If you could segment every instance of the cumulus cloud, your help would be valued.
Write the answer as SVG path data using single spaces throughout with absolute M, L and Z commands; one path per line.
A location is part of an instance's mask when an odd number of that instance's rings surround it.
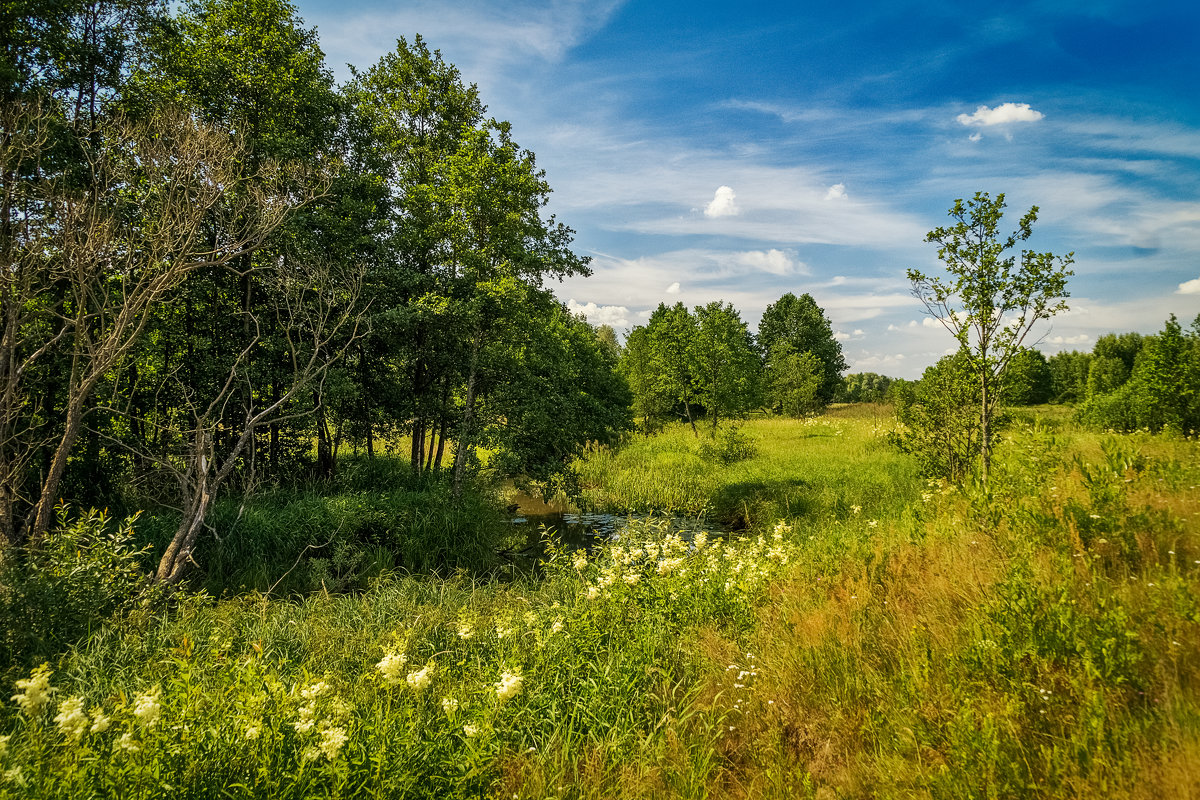
M 840 331 L 835 331 L 833 334 L 833 338 L 838 341 L 846 341 L 850 339 L 851 335 L 847 333 Z
M 705 217 L 716 218 L 738 215 L 739 210 L 735 202 L 736 196 L 732 188 L 728 186 L 722 185 L 715 192 L 713 200 L 708 204 L 704 211 Z
M 1177 290 L 1176 294 L 1200 294 L 1200 278 L 1191 280 L 1180 283 Z
M 827 200 L 838 200 L 847 198 L 844 183 L 838 183 L 829 187 L 824 198 Z
M 982 133 L 977 131 L 968 137 L 969 141 L 974 142 L 979 142 L 982 138 Z
M 943 324 L 940 319 L 933 317 L 925 317 L 921 320 L 921 324 L 925 327 L 930 328 L 942 328 Z M 910 323 L 910 326 L 915 325 L 915 323 Z
M 582 304 L 578 303 L 573 298 L 567 301 L 567 308 L 574 314 L 583 314 L 592 325 L 609 325 L 616 329 L 630 327 L 630 312 L 627 307 L 616 305 L 600 306 L 593 302 Z
M 1062 336 L 1054 336 L 1046 340 L 1052 344 L 1065 344 L 1069 345 L 1086 343 L 1091 337 L 1087 334 L 1078 334 L 1078 335 L 1066 337 Z
M 959 123 L 965 126 L 988 126 L 1018 122 L 1034 122 L 1044 118 L 1044 114 L 1031 108 L 1028 103 L 1015 103 L 1007 102 L 993 108 L 983 105 L 979 106 L 973 114 L 959 114 L 956 119 Z
M 764 251 L 751 251 L 740 253 L 736 256 L 737 263 L 753 270 L 760 271 L 780 276 L 791 274 L 800 271 L 806 271 L 806 266 L 803 262 L 795 261 L 786 253 L 777 249 L 771 249 Z
M 666 287 L 665 292 L 669 294 L 678 294 L 680 291 L 680 283 L 677 281 L 672 283 Z

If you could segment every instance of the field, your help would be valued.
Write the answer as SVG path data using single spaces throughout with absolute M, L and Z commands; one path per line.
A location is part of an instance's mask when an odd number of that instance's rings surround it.
M 542 574 L 500 578 L 464 568 L 443 577 L 395 568 L 408 560 L 377 541 L 373 563 L 340 593 L 316 580 L 267 595 L 292 556 L 267 569 L 247 562 L 273 547 L 248 541 L 205 579 L 210 589 L 145 603 L 98 628 L 20 680 L 1 718 L 3 794 L 14 797 L 789 797 L 827 798 L 1200 797 L 1200 443 L 1183 439 L 1089 434 L 1052 409 L 1033 413 L 1010 428 L 997 454 L 990 490 L 927 482 L 887 440 L 887 409 L 851 405 L 810 421 L 751 420 L 712 439 L 681 427 L 610 450 L 593 450 L 580 465 L 586 506 L 604 509 L 702 514 L 733 529 L 726 539 L 695 537 L 655 518 L 635 524 L 620 540 L 588 553 L 551 550 Z M 378 516 L 400 509 L 451 549 L 455 527 L 419 515 L 418 493 L 404 501 L 368 504 Z M 350 502 L 341 495 L 309 506 L 310 510 Z M 294 507 L 275 498 L 270 517 Z

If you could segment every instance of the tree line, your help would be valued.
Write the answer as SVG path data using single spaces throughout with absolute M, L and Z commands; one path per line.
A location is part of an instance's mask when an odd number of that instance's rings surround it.
M 508 123 L 490 118 L 475 86 L 416 36 L 338 86 L 324 62 L 317 36 L 284 0 L 194 0 L 177 8 L 154 0 L 56 0 L 6 5 L 0 87 L 0 391 L 0 538 L 10 545 L 37 546 L 64 495 L 84 504 L 163 502 L 182 511 L 179 529 L 158 564 L 159 581 L 180 580 L 216 496 L 233 488 L 330 477 L 349 446 L 371 455 L 401 439 L 414 472 L 446 475 L 457 495 L 475 467 L 476 447 L 490 448 L 496 469 L 550 481 L 588 441 L 611 441 L 629 425 L 629 391 L 616 370 L 616 352 L 551 295 L 547 281 L 589 273 L 588 260 L 571 252 L 572 231 L 545 211 L 550 188 L 532 153 L 517 144 Z
M 697 432 L 696 419 L 701 416 L 713 430 L 721 421 L 759 408 L 792 417 L 818 412 L 835 399 L 843 387 L 841 373 L 847 366 L 829 320 L 810 294 L 786 294 L 765 309 L 755 336 L 732 304 L 716 301 L 688 310 L 681 302 L 669 307 L 661 302 L 644 325 L 630 330 L 618 365 L 632 392 L 634 417 L 649 430 L 669 420 L 684 420 Z

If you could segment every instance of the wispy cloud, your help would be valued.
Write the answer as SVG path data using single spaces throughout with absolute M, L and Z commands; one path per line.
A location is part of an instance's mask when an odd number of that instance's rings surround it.
M 473 81 L 486 83 L 497 70 L 531 59 L 555 63 L 606 23 L 624 0 L 518 0 L 506 3 L 491 3 L 484 0 L 450 3 L 433 0 L 416 0 L 382 8 L 337 7 L 336 11 L 310 14 L 307 22 L 317 25 L 328 62 L 339 77 L 345 77 L 343 64 L 350 63 L 362 69 L 393 48 L 398 37 L 422 34 L 432 47 L 440 49 Z

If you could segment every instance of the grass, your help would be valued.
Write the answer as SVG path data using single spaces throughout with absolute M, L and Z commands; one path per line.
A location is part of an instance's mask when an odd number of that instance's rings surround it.
M 845 518 L 855 506 L 867 519 L 897 514 L 919 494 L 920 482 L 912 460 L 888 446 L 883 438 L 891 419 L 879 406 L 839 406 L 824 416 L 800 422 L 781 418 L 750 420 L 741 424 L 740 432 L 757 455 L 728 464 L 705 454 L 711 447 L 707 432 L 696 438 L 687 426 L 676 425 L 653 437 L 637 437 L 619 449 L 601 448 L 592 450 L 577 465 L 584 487 L 582 503 L 592 509 L 621 512 L 663 512 L 710 517 L 725 525 L 738 528 L 772 525 L 776 519 L 801 518 L 809 525 L 826 526 L 830 521 Z
M 721 543 L 687 542 L 660 520 L 637 522 L 621 541 L 587 556 L 553 551 L 543 578 L 495 582 L 459 574 L 441 578 L 380 575 L 367 591 L 279 600 L 251 592 L 218 600 L 204 594 L 185 595 L 168 614 L 147 606 L 111 623 L 50 665 L 56 695 L 38 712 L 3 711 L 2 793 L 40 797 L 676 797 L 927 798 L 1190 797 L 1200 790 L 1200 446 L 1194 441 L 1099 435 L 1062 423 L 1014 428 L 997 450 L 992 486 L 955 488 L 918 481 L 905 457 L 883 447 L 873 411 L 848 407 L 812 424 L 757 420 L 742 427 L 759 454 L 731 465 L 701 455 L 689 432 L 671 431 L 618 452 L 594 452 L 583 466 L 597 505 L 683 510 L 694 496 L 716 514 L 722 492 L 741 501 L 750 531 Z M 681 464 L 682 492 L 665 478 L 669 464 Z M 67 711 L 89 712 L 82 734 Z M 112 722 L 92 733 L 97 711 Z

